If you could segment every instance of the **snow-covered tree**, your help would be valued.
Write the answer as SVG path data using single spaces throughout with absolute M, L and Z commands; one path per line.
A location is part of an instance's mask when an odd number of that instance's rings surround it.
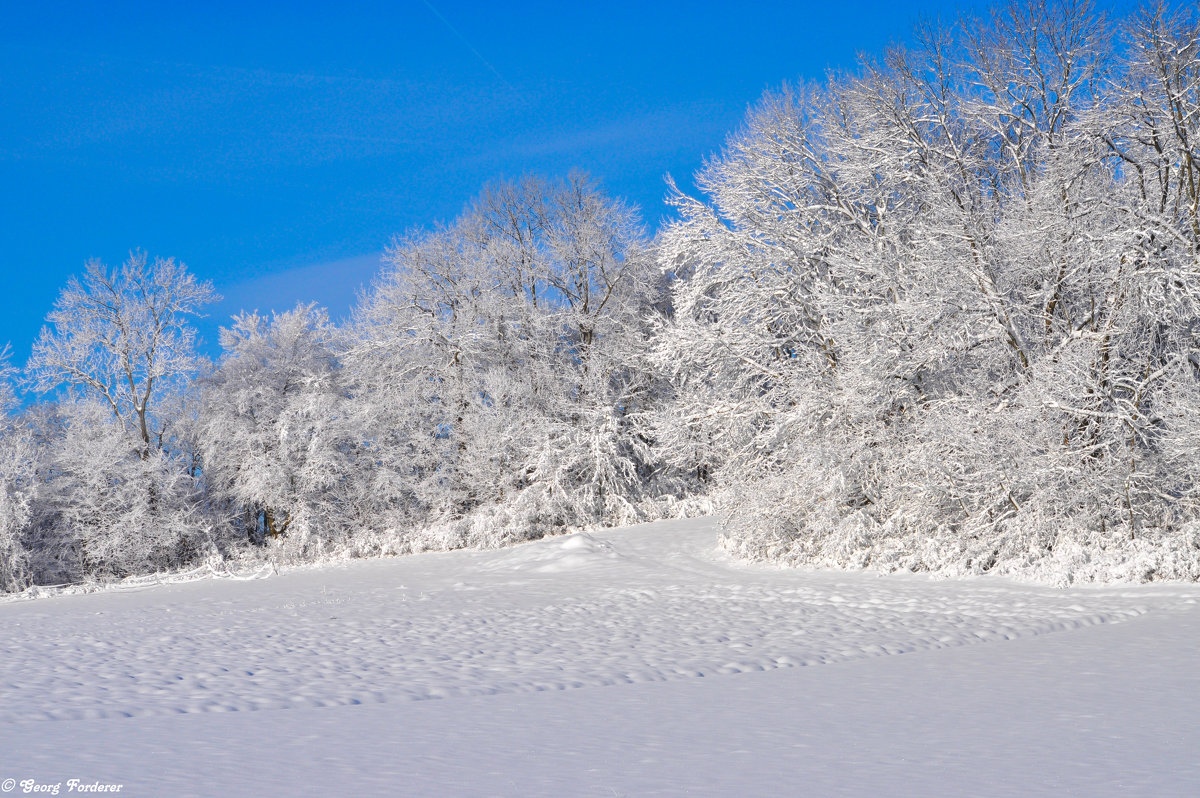
M 13 382 L 17 372 L 10 363 L 11 350 L 7 345 L 0 350 L 0 592 L 19 590 L 30 585 L 32 575 L 25 540 L 34 497 L 36 452 L 32 444 L 32 436 L 24 424 L 10 415 L 17 405 Z
M 43 328 L 27 367 L 29 383 L 42 392 L 64 385 L 72 386 L 107 406 L 116 418 L 140 440 L 140 449 L 143 457 L 160 447 L 168 420 L 154 415 L 158 397 L 192 375 L 197 363 L 194 348 L 195 333 L 188 320 L 217 297 L 209 283 L 196 280 L 182 263 L 160 258 L 150 262 L 144 252 L 133 252 L 121 267 L 111 271 L 97 259 L 87 263 L 83 280 L 72 277 L 46 318 L 51 326 Z
M 685 276 L 674 288 L 675 319 L 660 339 L 656 362 L 675 376 L 679 421 L 662 436 L 669 460 L 695 459 L 694 441 L 711 441 L 731 527 L 730 546 L 749 554 L 808 562 L 976 572 L 995 568 L 1058 579 L 1200 575 L 1196 504 L 1182 449 L 1194 434 L 1187 410 L 1197 390 L 1195 238 L 1190 232 L 1186 139 L 1191 29 L 1152 13 L 1133 33 L 1124 66 L 1112 55 L 1102 19 L 1085 3 L 1020 3 L 955 33 L 926 28 L 911 49 L 897 49 L 821 86 L 770 93 L 699 180 L 711 204 L 676 195 L 682 219 L 664 233 L 663 265 Z
M 122 575 L 178 566 L 196 553 L 208 531 L 193 471 L 168 447 L 176 419 L 162 412 L 164 398 L 185 388 L 198 363 L 193 347 L 195 335 L 187 320 L 216 297 L 210 285 L 196 280 L 182 264 L 135 253 L 119 268 L 111 271 L 98 261 L 88 263 L 83 280 L 72 278 L 60 295 L 36 344 L 25 374 L 29 385 L 41 391 L 65 387 L 58 400 L 31 414 L 37 449 L 37 486 L 29 532 L 31 557 L 38 580 L 71 580 Z
M 654 467 L 642 417 L 650 402 L 648 366 L 639 358 L 651 329 L 647 317 L 658 278 L 634 210 L 604 194 L 584 176 L 574 175 L 558 182 L 535 178 L 490 186 L 455 224 L 397 240 L 387 253 L 389 266 L 357 312 L 356 342 L 345 358 L 355 377 L 362 428 L 378 431 L 365 436 L 386 476 L 377 477 L 420 518 L 444 523 L 505 506 L 509 518 L 491 521 L 495 538 L 533 536 L 561 526 L 636 518 Z
M 301 548 L 321 549 L 325 542 L 352 528 L 354 514 L 344 495 L 354 448 L 345 436 L 339 366 L 334 349 L 334 329 L 325 312 L 312 305 L 301 305 L 293 310 L 266 318 L 255 313 L 239 315 L 220 335 L 225 353 L 213 375 L 205 380 L 203 408 L 197 438 L 204 477 L 212 502 L 231 511 L 234 521 L 256 542 L 288 536 Z

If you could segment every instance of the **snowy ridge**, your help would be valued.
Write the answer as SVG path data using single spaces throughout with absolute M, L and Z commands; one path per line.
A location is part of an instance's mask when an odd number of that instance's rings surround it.
M 0 722 L 146 716 L 336 706 L 506 693 L 519 693 L 694 678 L 822 664 L 1058 633 L 1193 605 L 1200 594 L 1193 586 L 1148 586 L 1060 591 L 993 580 L 937 581 L 916 577 L 808 572 L 741 564 L 718 550 L 715 523 L 703 518 L 552 538 L 505 550 L 432 554 L 293 571 L 268 580 L 194 582 L 135 592 L 109 592 L 0 605 Z

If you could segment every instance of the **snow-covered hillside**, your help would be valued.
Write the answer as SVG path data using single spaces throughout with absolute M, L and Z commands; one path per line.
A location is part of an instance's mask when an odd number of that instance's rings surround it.
M 963 581 L 789 570 L 736 563 L 718 550 L 714 522 L 691 520 L 553 538 L 506 550 L 425 555 L 298 570 L 260 581 L 217 580 L 0 604 L 0 778 L 67 787 L 68 779 L 124 785 L 125 795 L 695 795 L 842 794 L 861 795 L 1194 794 L 1200 767 L 1193 753 L 1200 736 L 1200 617 L 1195 586 L 1147 586 L 1059 591 L 982 578 Z

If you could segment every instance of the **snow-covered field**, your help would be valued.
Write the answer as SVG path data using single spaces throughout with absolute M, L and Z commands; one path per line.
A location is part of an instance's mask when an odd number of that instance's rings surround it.
M 996 580 L 936 581 L 924 577 L 794 571 L 736 563 L 718 551 L 713 521 L 691 520 L 553 538 L 507 550 L 423 555 L 298 570 L 261 580 L 214 580 L 0 604 L 0 779 L 68 792 L 68 780 L 123 786 L 122 795 L 1083 795 L 1200 795 L 1200 587 L 1180 584 L 1057 590 Z

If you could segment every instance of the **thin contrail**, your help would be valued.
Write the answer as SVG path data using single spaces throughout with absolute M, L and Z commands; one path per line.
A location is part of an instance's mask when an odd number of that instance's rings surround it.
M 443 22 L 476 56 L 490 71 L 494 73 L 499 80 L 512 91 L 516 93 L 517 89 L 480 53 L 460 31 L 452 25 L 448 19 L 444 16 L 427 0 L 422 0 L 423 4 Z

